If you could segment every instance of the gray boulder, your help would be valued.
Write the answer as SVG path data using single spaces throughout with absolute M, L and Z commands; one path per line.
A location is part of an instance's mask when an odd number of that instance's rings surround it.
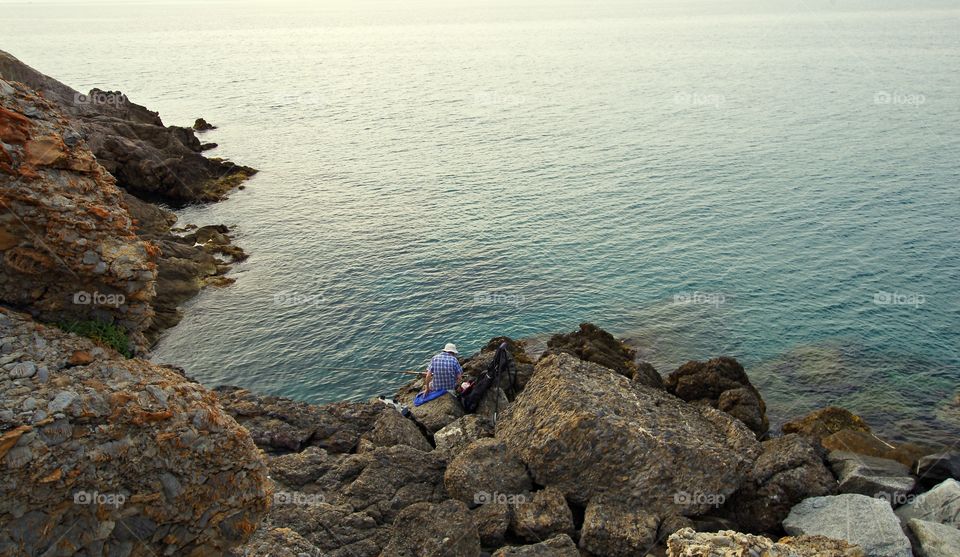
M 599 496 L 589 502 L 586 508 L 584 521 L 581 531 L 579 546 L 592 554 L 613 557 L 628 557 L 647 554 L 657 542 L 657 537 L 660 520 L 655 514 Z
M 931 490 L 918 496 L 912 501 L 901 507 L 896 512 L 897 516 L 904 522 L 914 518 L 949 525 L 960 529 L 960 482 L 949 478 Z
M 911 546 L 888 502 L 858 494 L 845 494 L 832 496 L 809 498 L 795 506 L 783 523 L 784 530 L 791 535 L 816 535 L 843 540 L 861 547 L 870 557 L 912 557 Z
M 839 491 L 843 493 L 854 493 L 887 499 L 896 507 L 914 488 L 917 482 L 910 474 L 907 466 L 895 460 L 868 456 L 846 451 L 832 451 L 827 457 L 833 471 L 839 480 Z
M 916 540 L 915 548 L 916 554 L 920 557 L 957 557 L 960 553 L 960 530 L 947 525 L 918 519 L 909 519 L 908 524 Z
M 705 512 L 740 488 L 761 449 L 756 437 L 743 423 L 722 412 L 706 406 L 687 404 L 664 391 L 643 386 L 613 371 L 566 354 L 557 354 L 541 359 L 529 383 L 497 426 L 497 438 L 503 440 L 527 465 L 536 484 L 558 487 L 570 501 L 584 506 L 596 495 L 609 492 L 621 500 L 641 502 L 652 511 L 672 511 L 689 516 Z M 679 497 L 683 493 L 696 496 Z

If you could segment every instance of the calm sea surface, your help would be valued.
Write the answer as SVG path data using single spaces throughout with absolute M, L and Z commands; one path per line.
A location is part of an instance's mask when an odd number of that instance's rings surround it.
M 226 203 L 180 210 L 181 223 L 231 224 L 251 259 L 234 270 L 235 286 L 206 292 L 188 304 L 185 320 L 162 339 L 153 358 L 179 364 L 208 385 L 233 384 L 319 402 L 391 392 L 404 376 L 350 368 L 410 369 L 451 340 L 469 354 L 495 335 L 540 338 L 591 320 L 632 342 L 663 373 L 688 360 L 727 354 L 740 358 L 768 401 L 775 422 L 830 403 L 857 410 L 887 436 L 956 442 L 960 424 L 960 161 L 960 9 L 950 2 L 696 2 L 438 1 L 1 3 L 0 48 L 76 88 L 119 89 L 177 125 L 201 116 L 220 127 L 202 137 L 222 146 L 211 152 L 262 170 Z

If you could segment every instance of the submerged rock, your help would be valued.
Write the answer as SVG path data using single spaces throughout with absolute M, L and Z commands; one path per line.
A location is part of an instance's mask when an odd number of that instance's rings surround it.
M 785 423 L 781 428 L 784 434 L 797 433 L 819 444 L 823 438 L 843 430 L 850 430 L 866 432 L 870 432 L 870 428 L 862 418 L 840 407 L 830 406 L 810 413 L 800 418 Z
M 498 425 L 496 435 L 526 463 L 536 484 L 556 487 L 570 500 L 584 507 L 594 496 L 609 492 L 622 501 L 635 502 L 654 511 L 663 510 L 693 515 L 707 511 L 741 487 L 761 448 L 754 434 L 742 423 L 712 408 L 687 404 L 662 391 L 646 387 L 598 365 L 581 361 L 565 353 L 542 359 L 528 385 Z

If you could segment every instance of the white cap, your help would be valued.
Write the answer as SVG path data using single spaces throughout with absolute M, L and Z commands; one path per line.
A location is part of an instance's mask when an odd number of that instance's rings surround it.
M 450 352 L 454 354 L 458 354 L 457 348 L 455 344 L 451 343 L 447 343 L 442 351 L 446 352 Z

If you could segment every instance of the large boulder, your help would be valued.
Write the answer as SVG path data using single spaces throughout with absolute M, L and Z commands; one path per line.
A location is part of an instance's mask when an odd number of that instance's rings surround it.
M 422 451 L 428 452 L 433 449 L 417 425 L 411 420 L 394 411 L 388 409 L 382 412 L 373 424 L 373 428 L 368 432 L 361 434 L 359 449 L 363 451 L 369 451 L 376 447 L 387 447 L 395 445 L 406 445 Z
M 828 495 L 835 493 L 837 483 L 834 477 L 826 467 L 816 451 L 804 438 L 795 433 L 786 436 L 765 441 L 762 445 L 763 451 L 751 470 L 744 486 L 729 502 L 725 508 L 731 518 L 748 531 L 759 532 L 768 532 L 776 530 L 789 513 L 792 507 L 808 497 Z
M 840 407 L 831 406 L 814 411 L 802 417 L 789 421 L 782 426 L 783 434 L 797 433 L 817 443 L 823 438 L 843 430 L 850 430 L 866 432 L 870 432 L 870 428 L 862 418 Z
M 960 530 L 954 527 L 943 524 L 917 519 L 909 519 L 908 525 L 916 541 L 915 547 L 918 557 L 955 557 L 960 555 Z
M 580 557 L 580 553 L 570 536 L 562 534 L 536 544 L 520 546 L 511 546 L 502 548 L 493 553 L 492 557 Z
M 78 132 L 69 126 L 53 103 L 20 84 L 0 81 L 0 208 L 0 302 L 28 309 L 33 316 L 48 322 L 99 322 L 111 324 L 130 336 L 130 344 L 116 347 L 123 351 L 144 351 L 146 346 L 145 332 L 154 316 L 150 303 L 156 291 L 158 247 L 136 236 L 134 222 L 123 204 L 123 197 L 112 176 L 99 164 Z
M 433 434 L 465 415 L 462 405 L 452 394 L 448 393 L 419 406 L 414 406 L 414 399 L 422 387 L 422 380 L 418 379 L 402 387 L 396 394 L 395 399 L 401 404 L 409 407 L 414 419 L 426 428 L 429 433 Z
M 866 554 L 872 557 L 912 557 L 911 545 L 889 503 L 884 500 L 857 494 L 844 494 L 832 496 L 809 498 L 795 506 L 783 523 L 784 530 L 791 535 L 817 535 L 844 540 L 852 544 L 861 546 Z
M 911 501 L 897 509 L 896 514 L 904 522 L 913 518 L 950 525 L 955 528 L 960 528 L 960 482 L 949 478 L 929 491 L 918 496 Z
M 621 503 L 603 496 L 599 496 L 592 499 L 586 508 L 578 546 L 592 554 L 613 557 L 631 557 L 637 555 L 645 555 L 657 544 L 660 521 L 656 515 Z
M 511 530 L 522 539 L 531 542 L 547 539 L 559 534 L 573 534 L 574 526 L 572 513 L 562 493 L 556 489 L 548 487 L 529 495 L 521 495 L 514 498 L 513 502 L 511 520 Z
M 126 359 L 115 352 L 97 347 L 89 340 L 32 322 L 27 316 L 0 308 L 0 330 L 6 362 L 0 372 L 0 467 L 0 555 L 40 554 L 217 555 L 246 540 L 269 507 L 269 481 L 266 464 L 247 431 L 219 407 L 216 395 L 172 369 L 138 359 Z
M 740 557 L 751 556 L 774 557 L 865 557 L 862 549 L 845 541 L 816 536 L 783 537 L 778 543 L 766 537 L 730 531 L 722 531 L 715 533 L 698 532 L 688 528 L 676 532 L 667 539 L 669 557 Z
M 444 477 L 444 483 L 450 496 L 471 505 L 483 504 L 500 496 L 524 493 L 532 489 L 532 483 L 524 464 L 503 442 L 493 438 L 482 438 L 470 444 L 448 464 Z
M 904 499 L 914 489 L 916 481 L 910 474 L 907 466 L 894 460 L 867 456 L 845 451 L 832 451 L 828 456 L 829 463 L 840 483 L 838 488 L 841 493 L 856 493 L 874 497 L 885 498 L 895 506 Z
M 509 529 L 512 515 L 511 505 L 506 502 L 489 502 L 472 510 L 474 521 L 476 525 L 482 547 L 498 547 L 502 545 Z
M 718 357 L 705 362 L 689 361 L 667 376 L 665 383 L 667 391 L 686 401 L 705 404 L 730 414 L 744 423 L 761 438 L 769 430 L 769 421 L 766 415 L 766 407 L 758 390 L 753 386 L 743 368 L 735 359 L 728 357 Z
M 540 358 L 555 354 L 569 354 L 585 361 L 596 363 L 631 379 L 637 371 L 636 352 L 608 332 L 591 323 L 580 323 L 579 330 L 564 334 L 557 334 L 550 338 L 547 344 L 547 349 Z
M 261 396 L 244 389 L 226 386 L 216 388 L 224 408 L 242 425 L 249 430 L 255 442 L 268 453 L 281 454 L 300 451 L 309 446 L 316 446 L 334 453 L 347 453 L 355 451 L 362 435 L 372 431 L 382 411 L 396 412 L 384 405 L 373 402 L 341 402 L 324 405 L 315 405 L 278 396 Z
M 381 555 L 395 557 L 445 557 L 453 555 L 460 557 L 479 557 L 481 548 L 478 533 L 472 517 L 466 505 L 458 501 L 448 500 L 438 504 L 418 503 L 410 506 L 401 511 L 393 524 L 391 540 Z
M 622 375 L 562 353 L 542 359 L 524 391 L 515 400 L 509 413 L 497 424 L 497 435 L 526 463 L 536 484 L 558 487 L 571 502 L 584 506 L 595 496 L 607 492 L 624 501 L 635 502 L 652 511 L 665 510 L 690 515 L 702 513 L 741 487 L 761 448 L 754 434 L 741 422 L 710 407 L 687 404 L 665 392 L 640 385 Z

